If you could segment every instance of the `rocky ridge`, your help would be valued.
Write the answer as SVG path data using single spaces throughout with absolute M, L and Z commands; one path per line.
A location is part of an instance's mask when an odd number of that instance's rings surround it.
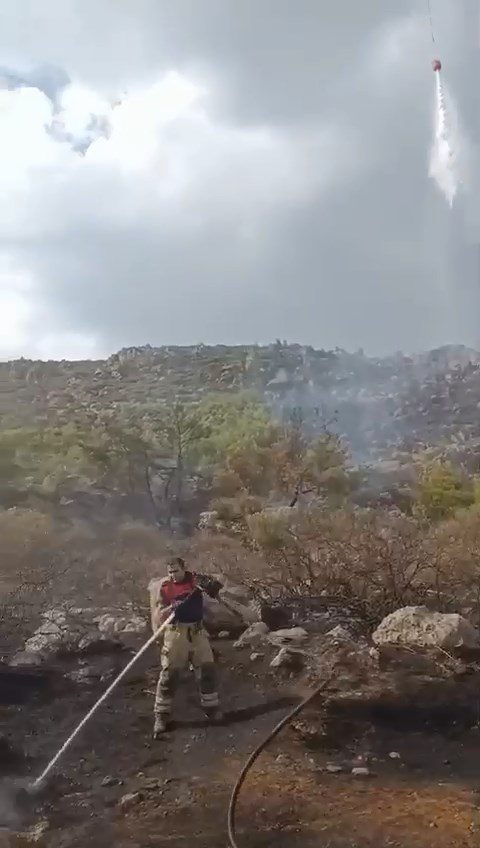
M 234 392 L 252 390 L 262 394 L 277 414 L 283 415 L 300 406 L 312 430 L 328 424 L 342 435 L 359 461 L 393 459 L 401 452 L 444 442 L 457 451 L 480 444 L 480 353 L 462 346 L 449 346 L 412 357 L 400 353 L 384 358 L 367 357 L 362 351 L 352 354 L 339 349 L 329 351 L 278 342 L 265 346 L 143 346 L 123 349 L 106 360 L 77 362 L 38 362 L 27 360 L 0 363 L 0 416 L 26 424 L 46 422 L 69 423 L 82 411 L 99 410 L 124 403 L 168 401 L 175 397 L 188 401 L 197 400 L 214 392 Z

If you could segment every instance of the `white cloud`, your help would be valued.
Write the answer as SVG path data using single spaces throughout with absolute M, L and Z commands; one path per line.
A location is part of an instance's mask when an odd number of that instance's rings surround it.
M 53 307 L 46 311 L 46 320 L 33 325 L 29 347 L 49 357 L 60 354 L 64 344 L 71 354 L 77 348 L 94 356 L 96 345 L 102 347 L 102 340 L 81 327 L 77 336 L 62 332 L 62 308 L 57 315 L 48 273 L 31 259 L 30 246 L 41 244 L 49 249 L 52 266 L 59 265 L 61 275 L 64 239 L 68 242 L 78 231 L 124 237 L 132 228 L 184 237 L 187 252 L 189 237 L 210 227 L 232 227 L 248 253 L 259 251 L 273 221 L 285 208 L 306 203 L 320 191 L 350 177 L 352 139 L 342 139 L 333 127 L 291 135 L 263 127 L 242 128 L 212 120 L 207 91 L 176 71 L 170 71 L 147 87 L 127 93 L 122 102 L 111 107 L 93 91 L 74 83 L 62 94 L 60 118 L 69 132 L 81 138 L 92 113 L 106 113 L 111 127 L 107 137 L 95 138 L 84 156 L 78 156 L 68 143 L 56 140 L 47 131 L 54 116 L 52 103 L 39 91 L 32 89 L 4 92 L 0 117 L 0 135 L 6 142 L 0 163 L 1 217 L 20 271 L 34 278 L 37 314 L 41 314 L 43 294 Z M 6 280 L 4 296 L 19 316 L 4 339 L 2 355 L 14 355 L 25 343 L 24 326 L 28 296 L 16 294 Z M 69 273 L 78 261 L 78 277 L 73 284 L 78 297 L 91 244 L 77 242 L 78 259 L 69 255 Z M 68 291 L 62 293 L 63 315 L 68 307 Z
M 158 164 L 158 156 L 162 146 L 161 135 L 162 130 L 181 118 L 199 118 L 203 113 L 195 111 L 204 91 L 178 73 L 170 72 L 147 88 L 126 94 L 118 105 L 113 108 L 109 117 L 110 126 L 109 138 L 100 140 L 89 149 L 89 160 L 96 163 L 117 166 L 126 171 L 151 169 Z
M 95 91 L 80 84 L 74 83 L 67 86 L 61 95 L 59 104 L 60 118 L 67 132 L 75 136 L 81 136 L 89 122 L 92 115 L 102 115 L 111 110 L 108 101 L 98 95 Z
M 58 360 L 65 359 L 72 361 L 79 360 L 102 358 L 108 355 L 108 352 L 99 348 L 97 340 L 90 336 L 77 333 L 66 333 L 57 332 L 44 335 L 38 342 L 31 355 L 34 358 Z
M 0 196 L 2 200 L 2 207 L 9 204 L 10 198 L 5 194 L 11 190 L 21 189 L 28 190 L 30 185 L 30 177 L 34 171 L 51 167 L 58 167 L 63 152 L 54 148 L 45 130 L 46 125 L 51 121 L 52 104 L 44 94 L 33 88 L 23 88 L 11 91 L 4 89 L 0 90 Z
M 93 337 L 73 331 L 67 332 L 49 332 L 49 313 L 38 300 L 38 292 L 32 279 L 15 269 L 15 263 L 4 256 L 0 262 L 0 359 L 10 359 L 19 357 L 49 359 L 58 359 L 65 358 L 73 360 L 93 358 L 99 354 L 97 342 Z
M 29 297 L 31 287 L 28 280 L 16 271 L 12 262 L 5 256 L 0 259 L 0 358 L 8 358 L 14 356 L 21 356 L 28 345 L 29 329 L 32 316 L 32 303 Z
M 6 285 L 2 279 L 2 286 L 5 285 L 5 289 L 0 292 L 0 357 L 3 359 L 20 356 L 28 346 L 28 339 L 27 326 L 31 313 L 28 299 L 11 289 L 9 281 Z

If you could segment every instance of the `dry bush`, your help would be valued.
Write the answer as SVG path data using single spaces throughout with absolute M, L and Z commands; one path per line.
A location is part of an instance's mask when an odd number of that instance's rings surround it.
M 0 559 L 1 565 L 0 588 L 0 652 L 4 652 L 12 644 L 19 640 L 31 629 L 38 625 L 41 613 L 45 607 L 56 583 L 62 567 L 60 554 L 63 548 L 63 537 L 57 537 L 51 520 L 48 516 L 31 510 L 13 509 L 0 513 Z
M 258 575 L 265 572 L 265 561 L 260 554 L 246 547 L 239 538 L 217 533 L 202 532 L 194 535 L 183 552 L 190 567 L 199 574 L 220 575 L 228 578 L 234 582 L 252 585 Z
M 36 552 L 46 552 L 51 550 L 53 542 L 53 529 L 51 520 L 48 516 L 26 509 L 12 509 L 0 513 L 1 571 L 0 577 L 2 589 L 8 588 L 11 582 L 15 582 L 16 576 L 24 567 L 30 563 L 32 555 Z
M 71 550 L 68 557 L 69 565 L 66 572 L 66 578 L 59 589 L 62 597 L 75 597 L 77 605 L 83 606 L 88 603 L 115 607 L 132 606 L 139 612 L 148 608 L 148 596 L 147 587 L 150 579 L 158 574 L 163 574 L 165 569 L 165 561 L 172 551 L 166 539 L 154 528 L 134 523 L 121 525 L 114 531 L 110 530 L 92 537 L 82 536 L 77 533 L 71 537 Z
M 257 515 L 248 520 L 253 543 L 263 556 L 264 566 L 254 578 L 261 593 L 266 596 L 311 595 L 325 594 L 354 608 L 371 623 L 376 623 L 385 615 L 402 606 L 425 604 L 440 611 L 463 611 L 480 627 L 480 509 L 474 508 L 457 514 L 455 518 L 430 526 L 415 518 L 380 510 L 328 511 L 322 510 L 300 513 L 285 510 Z
M 278 598 L 299 595 L 324 595 L 355 608 L 361 616 L 373 623 L 398 607 L 431 601 L 433 586 L 431 553 L 424 542 L 423 526 L 411 518 L 380 511 L 327 511 L 319 509 L 303 513 L 280 511 L 255 515 L 248 521 L 253 542 L 264 558 L 264 570 L 254 578 L 261 594 Z M 437 582 L 438 599 L 442 589 Z
M 228 497 L 220 497 L 212 500 L 210 506 L 211 510 L 215 512 L 220 522 L 229 523 L 240 520 L 242 515 L 237 499 Z
M 95 534 L 77 525 L 67 530 L 56 528 L 48 516 L 28 510 L 12 510 L 0 514 L 0 550 L 1 572 L 0 597 L 0 653 L 4 654 L 19 646 L 39 625 L 43 613 L 48 609 L 59 607 L 63 609 L 108 607 L 121 609 L 128 607 L 137 612 L 148 614 L 149 602 L 147 587 L 152 576 L 165 573 L 164 560 L 173 550 L 156 529 L 134 524 L 123 525 L 115 530 Z
M 476 625 L 480 627 L 480 511 L 477 507 L 460 513 L 455 517 L 432 528 L 426 540 L 426 546 L 430 553 L 432 565 L 431 580 L 439 585 L 444 599 L 451 608 L 459 609 L 463 608 Z
M 219 469 L 214 477 L 213 484 L 214 490 L 218 498 L 233 498 L 242 488 L 242 479 L 236 472 L 226 469 Z
M 265 554 L 270 556 L 276 552 L 281 552 L 293 542 L 292 529 L 295 519 L 296 513 L 291 512 L 291 510 L 278 510 L 265 510 L 249 517 L 248 522 L 248 527 L 253 541 Z
M 223 574 L 250 587 L 258 599 L 273 602 L 294 597 L 312 597 L 324 595 L 332 601 L 347 605 L 372 624 L 400 606 L 431 602 L 433 585 L 431 555 L 424 543 L 423 527 L 412 519 L 378 511 L 329 511 L 320 509 L 301 511 L 280 508 L 266 510 L 248 517 L 250 544 L 240 537 L 210 533 L 198 534 L 190 544 L 190 564 L 198 571 Z M 439 599 L 442 593 L 437 585 Z
M 480 513 L 473 509 L 445 522 L 428 527 L 415 519 L 378 510 L 326 510 L 321 508 L 301 509 L 269 509 L 246 516 L 249 537 L 200 532 L 181 544 L 161 535 L 156 529 L 133 523 L 94 533 L 79 526 L 59 531 L 47 516 L 29 510 L 14 510 L 0 513 L 0 653 L 5 653 L 35 630 L 45 609 L 59 606 L 129 608 L 149 616 L 148 580 L 165 573 L 166 558 L 174 553 L 185 557 L 189 567 L 200 573 L 223 575 L 250 587 L 259 600 L 274 601 L 294 597 L 326 596 L 331 600 L 350 607 L 372 625 L 399 606 L 426 603 L 440 610 L 469 608 L 472 617 L 480 626 Z
M 238 522 L 242 522 L 241 526 L 243 530 L 243 521 L 246 517 L 260 512 L 263 507 L 263 503 L 260 498 L 247 492 L 243 491 L 231 498 L 223 497 L 216 498 L 211 501 L 210 508 L 216 513 L 218 520 L 227 524 L 234 524 Z M 242 529 L 238 528 L 237 532 Z

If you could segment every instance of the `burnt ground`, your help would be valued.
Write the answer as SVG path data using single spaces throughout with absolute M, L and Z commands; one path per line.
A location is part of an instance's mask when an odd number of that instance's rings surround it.
M 243 848 L 353 848 L 478 846 L 480 822 L 480 781 L 479 678 L 474 676 L 454 683 L 456 696 L 441 703 L 427 693 L 420 705 L 410 701 L 368 705 L 349 700 L 329 711 L 326 731 L 321 738 L 315 732 L 323 705 L 312 706 L 295 729 L 285 729 L 260 757 L 243 788 L 238 807 L 238 845 Z M 178 702 L 179 726 L 161 742 L 151 740 L 154 669 L 142 679 L 120 687 L 109 703 L 103 707 L 58 766 L 56 774 L 24 826 L 44 820 L 49 823 L 42 843 L 50 848 L 126 848 L 227 848 L 226 815 L 230 791 L 248 754 L 304 693 L 293 679 L 269 671 L 266 659 L 251 663 L 248 652 L 236 652 L 227 641 L 218 645 L 226 721 L 221 727 L 206 726 L 197 707 L 193 680 L 187 679 Z M 24 748 L 27 758 L 24 763 L 0 761 L 4 773 L 37 776 L 102 690 L 67 684 L 50 693 L 41 690 L 21 705 L 0 705 L 2 729 L 13 744 Z M 360 755 L 369 763 L 370 777 L 352 777 L 351 769 Z M 135 793 L 129 805 L 121 806 L 119 802 L 128 793 Z M 32 844 L 12 837 L 8 846 Z M 346 770 L 336 773 L 328 771 L 332 763 Z M 112 778 L 110 786 L 101 786 L 105 778 Z

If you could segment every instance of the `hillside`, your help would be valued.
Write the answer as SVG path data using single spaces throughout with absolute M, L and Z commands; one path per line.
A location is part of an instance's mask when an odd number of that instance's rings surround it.
M 480 353 L 460 346 L 445 347 L 416 356 L 396 355 L 382 359 L 367 357 L 361 352 L 351 354 L 342 350 L 328 351 L 277 342 L 268 346 L 210 346 L 125 348 L 104 361 L 67 362 L 46 362 L 19 360 L 0 364 L 0 413 L 3 421 L 25 424 L 46 422 L 65 423 L 72 421 L 79 410 L 101 410 L 121 403 L 198 399 L 211 393 L 253 390 L 263 395 L 278 415 L 287 414 L 294 408 L 301 408 L 304 417 L 315 430 L 326 423 L 345 438 L 355 458 L 362 462 L 394 457 L 397 452 L 444 442 L 463 445 L 480 437 Z

